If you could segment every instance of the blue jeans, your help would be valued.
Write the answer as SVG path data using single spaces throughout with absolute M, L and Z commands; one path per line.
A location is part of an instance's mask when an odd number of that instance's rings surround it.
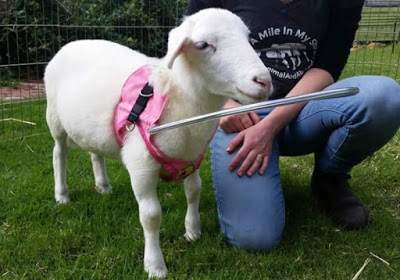
M 226 151 L 228 144 L 237 133 L 227 134 L 218 129 L 211 144 L 211 158 L 214 188 L 217 202 L 220 226 L 229 243 L 241 248 L 252 250 L 266 250 L 278 245 L 281 239 L 285 222 L 284 196 L 282 192 L 279 169 L 279 155 L 290 156 L 296 156 L 314 153 L 316 163 L 322 171 L 330 173 L 347 173 L 356 165 L 387 143 L 396 132 L 400 124 L 400 88 L 397 82 L 392 79 L 381 76 L 358 76 L 339 81 L 326 89 L 331 89 L 345 87 L 359 87 L 360 93 L 356 95 L 347 97 L 309 102 L 292 122 L 275 138 L 267 170 L 263 175 L 255 174 L 250 178 L 246 176 L 238 177 L 235 171 L 229 172 L 228 165 L 235 153 L 229 154 Z M 265 117 L 271 110 L 261 110 L 257 112 L 261 118 Z

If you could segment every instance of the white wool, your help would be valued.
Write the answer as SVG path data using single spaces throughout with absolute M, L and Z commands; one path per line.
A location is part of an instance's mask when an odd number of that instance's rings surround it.
M 181 25 L 171 31 L 169 37 L 167 54 L 163 59 L 149 57 L 118 44 L 102 40 L 83 40 L 70 43 L 63 47 L 48 64 L 45 73 L 45 80 L 47 99 L 47 121 L 55 143 L 53 158 L 55 182 L 55 197 L 58 202 L 65 203 L 69 202 L 68 188 L 66 181 L 66 163 L 67 143 L 73 143 L 91 153 L 97 192 L 106 193 L 111 191 L 105 168 L 104 157 L 121 158 L 129 173 L 134 193 L 139 204 L 140 218 L 144 230 L 145 240 L 145 250 L 144 265 L 150 276 L 165 277 L 167 271 L 159 245 L 158 239 L 161 217 L 161 208 L 157 199 L 156 186 L 162 168 L 149 153 L 137 130 L 127 133 L 122 150 L 114 134 L 113 122 L 114 110 L 120 99 L 122 87 L 129 75 L 142 66 L 149 65 L 152 71 L 150 82 L 156 91 L 168 95 L 168 102 L 160 120 L 161 124 L 219 110 L 229 97 L 246 103 L 264 100 L 272 90 L 270 74 L 248 42 L 249 31 L 240 18 L 228 11 L 220 9 L 206 9 L 186 18 Z M 155 136 L 155 141 L 163 152 L 173 158 L 190 161 L 196 159 L 213 133 L 216 122 L 207 122 L 160 133 Z M 188 210 L 185 220 L 186 231 L 185 236 L 190 242 L 200 237 L 200 223 L 198 209 L 201 182 L 198 171 L 185 179 L 184 183 L 188 204 Z

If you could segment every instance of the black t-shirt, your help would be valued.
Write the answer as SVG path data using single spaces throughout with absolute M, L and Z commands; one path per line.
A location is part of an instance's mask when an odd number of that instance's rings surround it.
M 286 4 L 278 0 L 191 0 L 186 13 L 191 14 L 205 8 L 215 7 L 227 9 L 238 15 L 244 21 L 251 31 L 250 42 L 270 72 L 272 77 L 275 91 L 272 98 L 284 97 L 295 85 L 308 69 L 313 67 L 323 69 L 329 72 L 336 81 L 339 77 L 348 57 L 351 45 L 360 19 L 363 0 L 293 0 Z

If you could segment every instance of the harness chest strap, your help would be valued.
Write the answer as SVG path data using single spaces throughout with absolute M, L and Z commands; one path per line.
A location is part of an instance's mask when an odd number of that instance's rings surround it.
M 149 99 L 153 94 L 154 90 L 152 86 L 150 86 L 148 82 L 147 82 L 140 92 L 138 97 L 129 114 L 126 127 L 128 131 L 132 131 L 135 127 L 136 122 L 139 118 L 140 114 L 143 112 L 147 105 Z M 130 123 L 131 125 L 128 124 Z
M 204 148 L 203 152 L 192 162 L 173 159 L 164 154 L 156 145 L 154 139 L 154 135 L 150 135 L 147 130 L 157 125 L 166 104 L 167 96 L 153 91 L 153 87 L 148 84 L 150 74 L 150 70 L 148 66 L 143 66 L 132 74 L 127 80 L 122 89 L 120 101 L 116 108 L 114 115 L 114 127 L 119 145 L 123 145 L 124 138 L 127 132 L 131 131 L 137 127 L 150 153 L 168 172 L 168 174 L 161 174 L 161 178 L 166 181 L 171 181 L 180 182 L 200 167 L 204 153 L 211 139 Z

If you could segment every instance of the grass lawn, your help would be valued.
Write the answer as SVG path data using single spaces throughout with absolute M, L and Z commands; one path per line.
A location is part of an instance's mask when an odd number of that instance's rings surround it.
M 201 214 L 203 225 L 203 238 L 191 245 L 183 239 L 184 228 L 183 223 L 186 205 L 182 187 L 174 184 L 159 183 L 159 194 L 163 210 L 161 242 L 170 273 L 168 279 L 351 279 L 372 251 L 391 263 L 389 267 L 375 259 L 367 267 L 360 279 L 400 279 L 400 184 L 399 159 L 400 151 L 399 134 L 383 149 L 356 168 L 353 173 L 352 185 L 372 214 L 373 224 L 366 229 L 356 232 L 346 232 L 334 226 L 313 203 L 308 186 L 312 165 L 312 157 L 282 158 L 281 163 L 287 215 L 285 234 L 281 245 L 272 251 L 263 253 L 253 253 L 233 248 L 226 244 L 219 229 L 208 161 L 202 166 L 202 175 L 204 182 L 201 204 Z M 66 206 L 56 205 L 53 196 L 52 154 L 52 140 L 49 134 L 17 141 L 0 143 L 0 278 L 8 279 L 146 279 L 142 264 L 143 252 L 143 238 L 138 216 L 138 208 L 129 184 L 128 174 L 120 163 L 115 161 L 108 161 L 109 175 L 114 188 L 112 195 L 100 196 L 91 187 L 93 180 L 89 156 L 78 148 L 69 153 L 68 178 L 72 203 Z
M 46 100 L 44 98 L 40 99 L 27 100 L 20 102 L 12 102 L 0 100 L 0 141 L 8 141 L 22 138 L 25 136 L 35 136 L 41 134 L 48 134 L 49 132 L 45 121 L 46 109 Z
M 255 253 L 237 249 L 227 245 L 219 228 L 208 157 L 202 167 L 203 189 L 200 208 L 203 227 L 203 237 L 191 245 L 183 239 L 186 204 L 182 186 L 160 182 L 159 192 L 163 213 L 161 236 L 161 245 L 169 271 L 168 279 L 351 279 L 368 257 L 372 260 L 358 279 L 400 279 L 400 132 L 389 144 L 354 169 L 351 184 L 372 215 L 373 223 L 366 229 L 355 232 L 347 232 L 335 226 L 318 208 L 312 201 L 309 188 L 313 160 L 311 156 L 281 159 L 281 173 L 286 203 L 286 227 L 281 245 L 270 252 Z M 131 189 L 128 175 L 120 162 L 108 160 L 108 171 L 113 189 L 113 194 L 101 196 L 90 187 L 94 184 L 89 155 L 78 148 L 69 152 L 68 177 L 71 200 L 70 205 L 57 205 L 53 197 L 52 139 L 47 132 L 39 136 L 19 139 L 14 141 L 0 141 L 0 279 L 148 279 L 143 267 L 143 235 L 138 216 L 138 207 Z M 46 132 L 43 101 L 32 107 L 34 114 L 41 115 L 35 121 L 39 133 Z M 371 50 L 360 50 L 351 54 L 350 61 L 366 61 L 374 55 Z M 389 267 L 371 256 L 370 251 L 391 263 Z M 23 134 L 24 124 L 15 124 L 15 135 Z M 12 136 L 3 124 L 0 134 Z M 362 68 L 345 71 L 343 77 Z M 13 112 L 20 114 L 16 105 Z
M 341 78 L 359 75 L 383 75 L 388 76 L 394 78 L 400 83 L 400 73 L 399 69 L 400 61 L 400 43 L 394 44 L 396 45 L 389 44 L 384 47 L 375 47 L 371 49 L 367 48 L 367 45 L 357 45 L 358 49 L 350 52 L 348 62 L 342 74 Z

